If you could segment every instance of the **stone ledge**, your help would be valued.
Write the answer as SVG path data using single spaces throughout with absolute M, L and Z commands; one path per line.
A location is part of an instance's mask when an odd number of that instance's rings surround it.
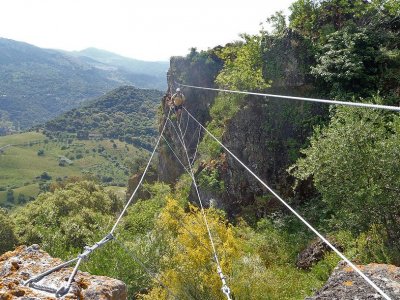
M 29 247 L 25 246 L 19 246 L 13 251 L 7 252 L 0 256 L 0 300 L 23 299 L 35 300 L 40 299 L 56 299 L 54 295 L 24 286 L 23 282 L 61 263 L 61 260 L 53 258 L 47 253 L 40 249 L 38 245 L 33 245 Z M 97 300 L 122 300 L 127 299 L 126 285 L 121 281 L 103 276 L 97 276 L 84 272 L 78 271 L 69 293 L 61 298 L 70 300 L 74 299 Z M 39 284 L 51 287 L 56 289 L 65 283 L 72 271 L 72 268 L 65 268 L 42 279 Z

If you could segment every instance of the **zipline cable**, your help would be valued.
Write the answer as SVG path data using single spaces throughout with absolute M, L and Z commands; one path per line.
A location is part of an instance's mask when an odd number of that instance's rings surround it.
M 215 91 L 230 93 L 241 94 L 253 95 L 267 97 L 295 100 L 312 102 L 316 102 L 328 104 L 339 105 L 352 106 L 370 108 L 387 110 L 396 111 L 400 112 L 400 107 L 384 105 L 374 104 L 368 103 L 352 102 L 340 101 L 323 99 L 302 97 L 290 96 L 272 94 L 260 93 L 244 91 L 233 90 L 214 88 L 195 86 L 176 83 L 181 86 L 190 88 Z
M 199 125 L 199 131 L 197 144 L 194 155 L 193 156 L 192 161 L 192 165 L 191 163 L 192 167 L 193 167 L 197 154 L 200 141 L 201 133 L 201 128 Z
M 179 158 L 175 151 L 174 151 L 172 147 L 163 134 L 163 138 L 167 145 L 178 161 L 187 173 L 190 175 L 190 172 L 189 171 L 183 163 Z
M 228 300 L 232 300 L 231 296 L 230 295 L 230 289 L 226 283 L 226 279 L 222 271 L 221 265 L 220 264 L 211 232 L 205 212 L 202 202 L 193 170 L 188 153 L 186 145 L 184 140 L 182 139 L 184 150 L 187 158 L 189 170 L 191 174 L 192 180 L 198 197 L 202 215 L 207 231 L 214 256 L 216 264 L 217 264 L 217 272 L 220 278 L 222 283 L 222 287 L 221 289 L 223 293 L 224 293 Z M 182 133 L 181 128 L 179 127 L 180 132 L 182 136 Z
M 299 214 L 271 188 L 261 179 L 245 164 L 235 155 L 221 142 L 206 128 L 185 108 L 183 108 L 191 117 L 198 124 L 226 151 L 255 178 L 267 189 L 299 219 L 313 232 L 326 244 L 356 272 L 371 286 L 382 296 L 388 300 L 392 299 L 372 281 L 357 267 L 335 247 L 310 224 Z
M 193 180 L 192 178 L 192 174 L 190 172 L 187 168 L 178 157 L 178 156 L 174 150 L 173 150 L 171 145 L 167 141 L 164 136 L 164 140 L 168 143 L 167 144 L 178 160 L 178 161 L 182 166 L 185 170 L 191 179 L 192 180 Z M 181 143 L 181 144 L 183 148 L 183 144 L 180 138 L 179 140 Z M 197 224 L 201 225 L 200 224 L 197 220 L 195 220 Z M 175 126 L 173 125 L 175 124 L 171 123 L 172 126 Z M 198 146 L 197 148 L 198 144 L 196 147 L 197 150 Z M 188 117 L 190 118 L 189 114 Z M 199 128 L 201 128 L 200 125 Z M 199 139 L 198 142 L 199 144 Z M 192 165 L 193 167 L 193 164 Z
M 167 122 L 167 120 L 164 123 L 162 130 L 158 138 L 155 146 L 144 171 L 135 189 L 126 204 L 123 210 L 119 216 L 112 229 L 110 232 L 111 236 L 113 234 L 116 228 L 132 201 L 135 195 L 142 183 L 147 172 L 151 162 L 154 156 L 159 144 L 165 130 Z M 171 108 L 168 112 L 167 118 L 168 119 L 171 112 Z

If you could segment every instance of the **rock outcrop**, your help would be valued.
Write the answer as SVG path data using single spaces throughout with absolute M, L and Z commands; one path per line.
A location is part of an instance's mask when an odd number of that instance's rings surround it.
M 312 243 L 305 249 L 298 254 L 296 262 L 296 267 L 300 269 L 308 270 L 315 264 L 324 258 L 325 254 L 332 251 L 332 250 L 326 243 L 319 239 Z M 341 251 L 344 249 L 338 243 L 333 243 L 334 246 Z
M 214 54 L 209 57 L 214 61 L 215 69 L 210 69 L 200 61 L 193 62 L 190 57 L 172 57 L 170 61 L 170 68 L 167 75 L 168 85 L 168 90 L 162 101 L 162 109 L 163 113 L 160 122 L 160 132 L 170 107 L 168 102 L 172 94 L 174 94 L 178 82 L 190 85 L 213 87 L 215 78 L 219 69 L 218 64 L 218 59 Z M 181 88 L 186 98 L 185 107 L 204 125 L 210 118 L 209 113 L 209 109 L 215 99 L 216 92 L 210 91 L 202 91 L 193 89 Z M 159 180 L 169 183 L 173 183 L 185 171 L 164 141 L 163 141 L 159 150 L 159 161 L 158 168 Z M 198 131 L 198 125 L 183 111 L 181 121 L 179 122 L 189 154 L 190 159 L 196 150 Z M 167 125 L 164 135 L 175 152 L 182 160 L 183 164 L 187 164 L 186 155 L 180 142 L 178 137 L 181 133 L 178 127 L 178 123 L 175 117 L 175 113 L 171 110 L 171 117 L 175 127 L 169 122 Z
M 383 299 L 376 290 L 366 283 L 364 279 L 359 275 L 350 267 L 344 262 L 340 262 L 331 275 L 327 282 L 314 296 L 306 298 L 306 300 L 350 300 Z M 358 266 L 360 270 L 378 286 L 393 300 L 400 299 L 400 268 L 392 265 L 378 264 L 369 264 L 364 266 Z
M 23 285 L 25 281 L 61 263 L 61 260 L 53 258 L 45 252 L 39 249 L 39 245 L 33 245 L 29 247 L 21 246 L 13 251 L 7 252 L 0 257 L 0 300 L 23 299 L 27 300 L 52 299 L 56 299 L 54 295 L 49 293 L 40 291 Z M 96 276 L 83 272 L 78 271 L 69 293 L 60 299 L 111 300 L 122 300 L 127 299 L 127 293 L 125 284 L 118 280 L 102 276 Z M 65 283 L 72 271 L 72 268 L 66 268 L 53 273 L 42 279 L 38 284 L 49 286 L 57 289 Z

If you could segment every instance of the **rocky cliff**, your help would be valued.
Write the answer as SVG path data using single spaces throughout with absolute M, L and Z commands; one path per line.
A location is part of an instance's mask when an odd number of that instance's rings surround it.
M 19 299 L 32 300 L 47 299 L 45 300 L 56 299 L 54 295 L 24 286 L 23 282 L 63 262 L 58 259 L 53 258 L 48 254 L 40 249 L 36 244 L 29 247 L 21 246 L 13 251 L 7 252 L 0 256 L 0 299 L 4 300 Z M 110 300 L 120 300 L 127 299 L 127 293 L 125 284 L 118 280 L 102 276 L 94 276 L 87 273 L 78 271 L 69 293 L 61 299 Z M 66 268 L 53 273 L 42 279 L 39 283 L 56 289 L 65 283 L 72 271 L 72 268 Z
M 174 94 L 177 87 L 179 87 L 178 83 L 201 86 L 214 86 L 214 81 L 220 67 L 220 62 L 216 56 L 210 56 L 214 63 L 212 68 L 208 67 L 200 61 L 193 63 L 190 58 L 178 57 L 172 57 L 170 61 L 170 68 L 167 75 L 168 83 L 168 89 L 162 100 L 162 114 L 159 125 L 162 126 L 166 120 L 166 117 L 170 108 L 170 97 Z M 192 157 L 196 149 L 198 128 L 194 121 L 190 119 L 186 113 L 183 113 L 180 122 L 177 122 L 174 112 L 171 110 L 171 118 L 173 122 L 168 122 L 164 135 L 176 153 L 183 161 L 186 165 L 187 160 L 181 144 L 178 138 L 181 134 L 179 127 L 184 135 L 184 140 L 188 149 L 189 157 Z M 190 89 L 181 88 L 186 98 L 185 106 L 190 112 L 194 114 L 199 121 L 204 125 L 210 118 L 209 109 L 215 99 L 216 93 L 212 92 L 207 92 Z M 163 143 L 159 150 L 159 163 L 158 167 L 159 179 L 165 182 L 172 183 L 185 171 L 167 145 Z
M 309 189 L 293 195 L 293 179 L 286 170 L 298 156 L 312 130 L 312 126 L 327 114 L 327 107 L 307 103 L 261 97 L 243 96 L 242 107 L 225 125 L 222 141 L 234 153 L 283 196 L 297 198 L 300 202 L 314 190 Z M 271 88 L 264 92 L 300 96 L 310 96 L 313 92 L 305 67 L 310 57 L 302 51 L 306 48 L 305 41 L 289 30 L 284 36 L 273 42 L 265 40 L 267 50 L 264 54 L 266 67 L 265 76 L 273 80 Z M 258 182 L 244 171 L 232 158 L 225 154 L 221 156 L 219 163 L 203 162 L 202 167 L 213 165 L 218 168 L 219 180 L 223 180 L 224 192 L 217 194 L 212 191 L 201 189 L 205 197 L 215 199 L 217 206 L 224 209 L 231 217 L 239 214 L 243 208 L 256 207 L 258 199 L 268 197 Z M 208 62 L 203 64 L 189 56 L 172 58 L 168 77 L 169 89 L 162 102 L 164 119 L 168 108 L 167 104 L 169 96 L 177 86 L 176 82 L 205 87 L 214 87 L 214 81 L 223 65 L 211 52 L 210 58 L 218 67 L 211 69 Z M 210 111 L 217 93 L 187 88 L 183 90 L 187 98 L 186 107 L 204 125 L 210 120 Z M 168 182 L 173 182 L 185 171 L 165 143 L 161 149 L 159 164 L 159 179 Z M 180 123 L 182 131 L 186 132 L 185 141 L 188 145 L 189 154 L 191 158 L 197 143 L 197 125 L 184 114 Z M 168 124 L 165 135 L 179 157 L 185 159 L 185 155 L 172 125 Z M 272 199 L 268 199 L 271 205 L 260 210 L 251 208 L 259 218 L 276 205 Z M 194 201 L 196 195 L 192 193 Z
M 341 262 L 335 269 L 325 285 L 313 296 L 305 299 L 308 300 L 351 300 L 356 299 L 360 300 L 375 299 L 383 299 L 371 286 L 366 283 L 364 279 L 359 276 L 352 268 L 348 267 L 346 263 Z M 358 266 L 367 277 L 368 277 L 376 284 L 393 300 L 400 299 L 400 268 L 392 265 L 378 264 L 370 264 L 363 266 Z

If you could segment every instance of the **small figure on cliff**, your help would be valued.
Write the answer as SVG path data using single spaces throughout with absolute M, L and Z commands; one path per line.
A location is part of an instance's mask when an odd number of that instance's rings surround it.
M 176 113 L 177 118 L 179 121 L 183 106 L 183 105 L 185 101 L 185 97 L 181 91 L 179 87 L 178 89 L 177 87 L 176 92 L 172 97 L 171 99 L 174 106 L 174 109 Z

